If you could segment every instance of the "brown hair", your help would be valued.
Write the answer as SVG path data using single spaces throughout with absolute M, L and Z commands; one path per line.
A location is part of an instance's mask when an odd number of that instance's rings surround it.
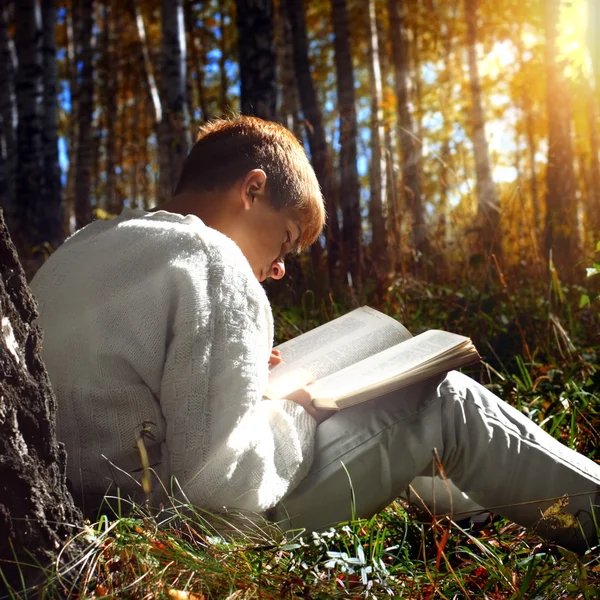
M 205 191 L 229 187 L 253 169 L 263 169 L 267 175 L 266 190 L 268 199 L 276 209 L 291 208 L 297 212 L 301 225 L 302 232 L 298 247 L 302 249 L 312 244 L 318 237 L 325 223 L 325 213 L 324 202 L 316 176 L 303 147 L 291 132 L 279 124 L 254 117 L 240 116 L 232 119 L 221 119 L 212 121 L 201 127 L 196 141 L 185 161 L 180 179 L 175 192 L 177 194 L 189 189 Z

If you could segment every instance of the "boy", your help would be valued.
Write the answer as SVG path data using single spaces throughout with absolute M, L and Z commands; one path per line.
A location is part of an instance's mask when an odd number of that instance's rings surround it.
M 216 121 L 203 128 L 187 160 L 175 194 L 154 213 L 129 209 L 113 221 L 95 222 L 71 237 L 42 268 L 31 284 L 40 304 L 40 324 L 45 332 L 44 357 L 58 401 L 58 437 L 67 444 L 69 477 L 89 508 L 98 505 L 109 487 L 117 485 L 123 493 L 140 498 L 138 436 L 150 425 L 151 435 L 144 436 L 150 465 L 167 488 L 173 480 L 191 503 L 216 511 L 224 507 L 263 513 L 289 527 L 316 529 L 350 518 L 348 473 L 356 496 L 356 515 L 367 518 L 397 497 L 417 476 L 430 475 L 435 448 L 450 480 L 479 505 L 490 507 L 524 525 L 535 526 L 543 536 L 580 548 L 596 542 L 591 504 L 596 504 L 600 467 L 557 442 L 522 415 L 460 372 L 449 374 L 332 415 L 311 406 L 310 390 L 301 390 L 284 400 L 263 399 L 268 377 L 267 362 L 279 360 L 272 352 L 273 323 L 270 307 L 260 281 L 285 276 L 284 255 L 309 246 L 318 237 L 324 222 L 323 201 L 315 175 L 300 143 L 282 126 L 246 116 L 229 121 Z M 566 510 L 579 517 L 581 528 L 554 529 L 539 517 L 554 499 L 568 493 L 572 497 Z

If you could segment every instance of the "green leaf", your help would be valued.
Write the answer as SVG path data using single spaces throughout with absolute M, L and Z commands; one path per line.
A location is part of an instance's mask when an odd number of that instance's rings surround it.
M 600 241 L 598 241 L 596 247 L 596 251 L 599 252 L 600 252 Z
M 590 304 L 591 302 L 589 296 L 585 294 L 582 294 L 580 298 L 579 307 L 580 308 L 582 308 Z

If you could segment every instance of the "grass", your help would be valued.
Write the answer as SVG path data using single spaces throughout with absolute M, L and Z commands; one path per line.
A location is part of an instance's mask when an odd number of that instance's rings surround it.
M 600 548 L 594 548 L 582 557 L 543 541 L 534 533 L 498 517 L 478 531 L 466 525 L 416 514 L 410 506 L 397 502 L 367 522 L 350 522 L 320 534 L 278 533 L 271 527 L 255 527 L 252 533 L 220 534 L 214 517 L 175 502 L 156 516 L 148 514 L 141 506 L 133 506 L 126 512 L 102 516 L 78 532 L 86 547 L 75 565 L 45 571 L 45 584 L 36 592 L 36 598 L 229 599 L 304 599 L 355 598 L 464 599 L 591 600 L 600 598 Z M 404 280 L 391 287 L 380 308 L 402 320 L 414 333 L 422 327 L 443 327 L 472 336 L 486 361 L 473 375 L 567 445 L 595 459 L 600 459 L 600 351 L 598 299 L 578 308 L 581 289 L 559 285 L 561 293 L 536 288 L 534 284 L 520 286 L 517 303 L 505 283 L 483 293 L 474 285 L 459 290 Z M 276 315 L 279 339 L 290 337 L 342 312 L 335 303 L 317 303 L 314 296 L 306 295 L 297 309 L 281 310 Z M 6 596 L 14 599 L 21 590 L 13 590 Z
M 87 541 L 87 549 L 76 568 L 79 574 L 77 589 L 65 579 L 48 576 L 45 591 L 36 596 L 46 598 L 93 598 L 198 599 L 299 598 L 405 598 L 431 600 L 435 598 L 590 599 L 600 598 L 600 558 L 596 549 L 582 558 L 562 549 L 544 544 L 535 534 L 502 520 L 496 520 L 476 533 L 446 520 L 422 521 L 403 505 L 397 502 L 369 521 L 349 523 L 319 534 L 305 536 L 292 532 L 278 539 L 271 535 L 268 528 L 255 530 L 253 535 L 242 534 L 226 539 L 207 526 L 206 516 L 179 505 L 152 518 L 139 507 L 134 507 L 131 516 L 111 519 L 102 516 L 95 524 L 88 524 L 79 535 Z

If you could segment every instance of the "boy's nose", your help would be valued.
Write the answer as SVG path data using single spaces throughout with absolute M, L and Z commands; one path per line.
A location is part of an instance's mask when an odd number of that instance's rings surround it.
M 282 278 L 285 274 L 285 267 L 283 259 L 278 259 L 272 263 L 269 276 L 277 280 Z

